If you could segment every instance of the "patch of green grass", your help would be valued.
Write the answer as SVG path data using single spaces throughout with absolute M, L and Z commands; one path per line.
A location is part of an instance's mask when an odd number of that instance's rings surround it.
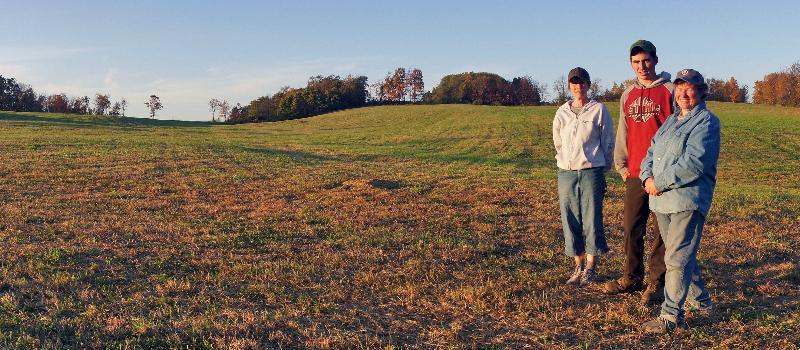
M 786 348 L 798 344 L 800 299 L 796 268 L 800 202 L 800 160 L 800 109 L 712 102 L 708 106 L 721 118 L 723 141 L 717 189 L 701 247 L 701 264 L 721 316 L 711 320 L 691 320 L 689 336 L 665 341 L 631 332 L 655 311 L 640 306 L 635 297 L 610 298 L 588 289 L 575 290 L 562 285 L 573 263 L 563 254 L 551 129 L 554 107 L 497 107 L 462 105 L 369 107 L 285 122 L 229 126 L 204 123 L 0 111 L 0 239 L 5 244 L 0 251 L 0 348 L 422 348 L 437 347 L 460 348 L 610 348 L 701 347 Z M 617 278 L 622 261 L 622 182 L 611 173 L 604 214 L 611 254 L 599 268 L 602 278 Z M 607 104 L 616 118 L 617 104 Z

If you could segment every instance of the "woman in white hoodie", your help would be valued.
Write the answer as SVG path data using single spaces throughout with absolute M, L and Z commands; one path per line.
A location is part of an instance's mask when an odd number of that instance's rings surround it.
M 574 98 L 563 105 L 557 110 L 553 123 L 553 137 L 558 168 L 558 189 L 562 224 L 565 241 L 565 253 L 575 259 L 575 268 L 567 283 L 571 285 L 586 286 L 593 282 L 596 277 L 595 269 L 599 261 L 599 256 L 605 254 L 608 250 L 604 231 L 602 209 L 606 188 L 605 173 L 613 166 L 614 128 L 609 111 L 602 103 L 588 98 L 590 79 L 588 72 L 579 66 L 569 72 L 568 79 L 569 87 Z

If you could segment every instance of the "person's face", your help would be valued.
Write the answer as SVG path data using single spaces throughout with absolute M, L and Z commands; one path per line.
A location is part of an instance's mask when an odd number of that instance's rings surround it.
M 694 108 L 700 101 L 701 99 L 699 94 L 699 90 L 696 86 L 686 82 L 680 81 L 675 87 L 675 99 L 678 105 L 682 111 L 687 112 Z
M 655 67 L 658 61 L 647 52 L 642 51 L 630 57 L 632 69 L 633 69 L 638 79 L 650 80 L 655 77 Z
M 569 88 L 572 94 L 575 98 L 582 97 L 586 98 L 589 88 L 589 84 L 579 79 L 573 78 L 575 79 L 570 80 L 569 84 Z

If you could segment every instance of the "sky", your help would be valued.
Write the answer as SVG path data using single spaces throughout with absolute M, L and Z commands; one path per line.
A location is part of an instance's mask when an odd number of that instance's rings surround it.
M 0 34 L 0 74 L 31 85 L 39 93 L 94 97 L 96 92 L 110 94 L 113 100 L 128 99 L 128 116 L 148 116 L 144 103 L 152 93 L 160 97 L 165 108 L 157 114 L 159 119 L 210 120 L 209 99 L 216 98 L 245 105 L 257 97 L 272 94 L 284 86 L 303 87 L 311 75 L 366 75 L 373 84 L 398 67 L 419 68 L 423 72 L 426 90 L 435 87 L 444 75 L 471 71 L 496 73 L 508 79 L 524 75 L 549 85 L 576 65 L 586 68 L 604 87 L 634 77 L 628 62 L 628 46 L 639 38 L 652 41 L 657 47 L 659 59 L 657 70 L 673 74 L 682 68 L 694 68 L 708 78 L 735 79 L 751 87 L 768 73 L 782 70 L 800 60 L 800 28 L 795 17 L 800 11 L 799 1 L 467 1 L 221 1 L 80 1 L 0 1 L 4 26 Z

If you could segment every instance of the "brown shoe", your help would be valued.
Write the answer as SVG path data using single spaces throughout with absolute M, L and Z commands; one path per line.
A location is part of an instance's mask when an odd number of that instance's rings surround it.
M 602 290 L 605 294 L 613 295 L 625 293 L 634 293 L 643 290 L 644 286 L 641 281 L 631 281 L 625 278 L 620 278 L 620 279 L 608 281 L 603 285 Z
M 655 284 L 651 282 L 643 292 L 641 296 L 641 302 L 646 305 L 658 305 L 664 302 L 664 289 L 663 285 Z

